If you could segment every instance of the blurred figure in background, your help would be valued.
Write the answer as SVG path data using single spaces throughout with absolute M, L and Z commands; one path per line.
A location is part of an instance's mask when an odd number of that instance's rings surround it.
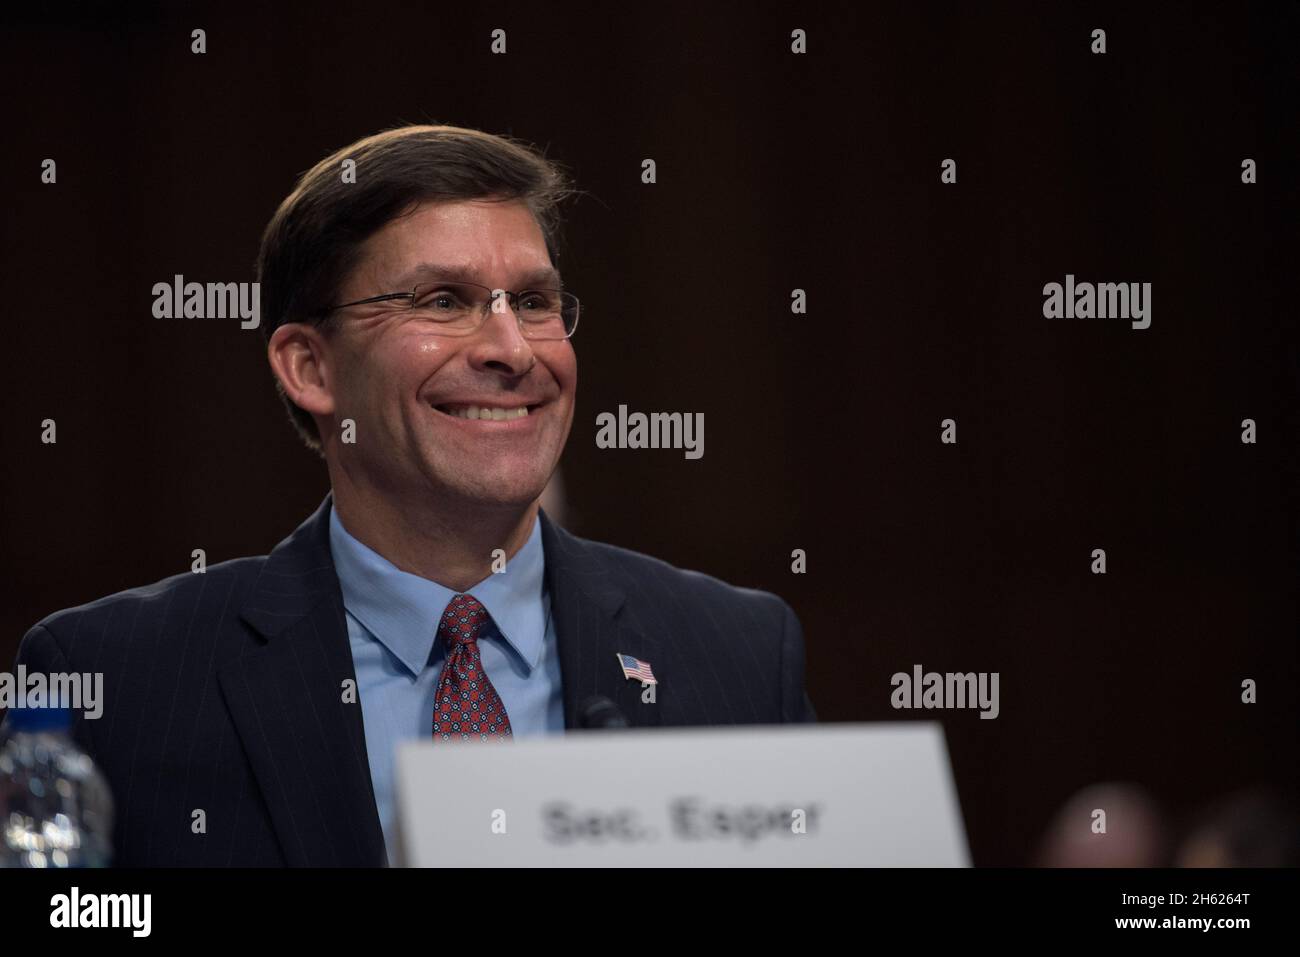
M 1063 806 L 1044 833 L 1037 863 L 1047 867 L 1294 867 L 1300 865 L 1300 813 L 1275 795 L 1258 791 L 1245 791 L 1226 797 L 1195 814 L 1190 827 L 1174 829 L 1165 824 L 1168 816 L 1146 790 L 1135 784 L 1108 782 L 1083 788 Z M 1105 832 L 1097 831 L 1098 810 L 1105 813 Z
M 1178 850 L 1173 864 L 1184 867 L 1300 867 L 1300 814 L 1273 795 L 1259 792 L 1246 791 L 1231 796 L 1213 805 L 1198 817 Z
M 1085 867 L 1120 868 L 1161 866 L 1166 856 L 1166 837 L 1159 807 L 1148 793 L 1137 785 L 1121 783 L 1102 783 L 1087 787 L 1074 795 L 1062 808 L 1049 826 L 1043 840 L 1039 864 L 1049 867 Z M 1102 822 L 1098 812 L 1104 813 L 1104 832 L 1097 832 Z

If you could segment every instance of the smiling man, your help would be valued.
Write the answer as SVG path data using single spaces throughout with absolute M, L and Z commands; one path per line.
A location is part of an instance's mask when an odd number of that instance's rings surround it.
M 536 151 L 513 140 L 457 127 L 410 126 L 369 137 L 335 152 L 306 173 L 266 227 L 258 267 L 269 364 L 296 429 L 326 463 L 332 489 L 318 510 L 268 555 L 230 561 L 49 616 L 26 635 L 18 659 L 31 672 L 103 671 L 106 721 L 76 720 L 75 735 L 104 771 L 116 795 L 115 862 L 124 865 L 382 865 L 394 849 L 394 750 L 399 741 L 426 738 L 445 748 L 608 724 L 647 727 L 813 721 L 799 621 L 782 599 L 574 536 L 554 523 L 539 504 L 571 429 L 578 373 L 573 340 L 582 309 L 556 268 L 557 207 L 570 191 L 561 171 Z

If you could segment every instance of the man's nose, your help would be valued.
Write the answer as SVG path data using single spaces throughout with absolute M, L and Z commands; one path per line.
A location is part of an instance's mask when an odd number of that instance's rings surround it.
M 491 303 L 486 307 L 488 311 L 482 325 L 471 338 L 468 348 L 468 361 L 476 368 L 516 377 L 522 376 L 530 370 L 536 361 L 529 339 L 525 338 L 516 314 L 505 298 Z

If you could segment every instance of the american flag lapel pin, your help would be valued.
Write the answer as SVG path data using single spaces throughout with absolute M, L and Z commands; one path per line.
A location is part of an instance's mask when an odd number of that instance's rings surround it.
M 617 653 L 616 656 L 624 675 L 625 679 L 634 679 L 652 685 L 657 685 L 657 680 L 654 676 L 649 663 L 628 655 Z

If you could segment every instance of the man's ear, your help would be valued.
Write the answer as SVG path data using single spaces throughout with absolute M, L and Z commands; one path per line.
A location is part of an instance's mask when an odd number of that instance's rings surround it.
M 319 327 L 301 323 L 287 323 L 278 327 L 269 339 L 267 354 L 272 371 L 286 394 L 295 404 L 310 414 L 327 417 L 333 415 L 335 409 L 334 382 L 331 351 L 325 336 Z

